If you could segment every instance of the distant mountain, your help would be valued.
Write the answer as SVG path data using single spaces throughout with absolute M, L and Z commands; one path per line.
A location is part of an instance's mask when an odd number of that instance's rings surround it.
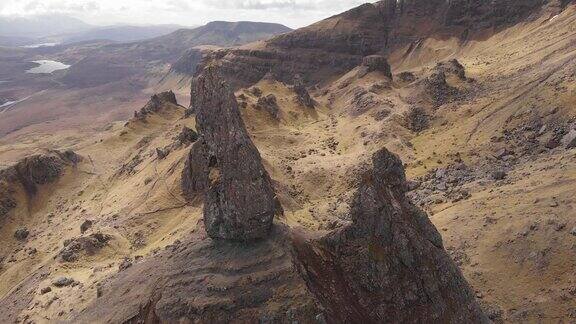
M 53 38 L 53 40 L 62 43 L 71 43 L 96 40 L 107 40 L 117 42 L 131 42 L 154 38 L 168 34 L 185 27 L 178 25 L 152 25 L 150 26 L 111 26 L 94 28 L 83 32 L 63 35 Z
M 81 32 L 92 28 L 94 27 L 78 19 L 63 15 L 44 15 L 42 16 L 20 17 L 12 17 L 0 16 L 0 36 L 13 37 L 39 38 L 61 34 Z
M 246 44 L 254 41 L 266 39 L 292 30 L 287 27 L 279 24 L 252 22 L 219 22 L 210 23 L 204 26 L 192 29 L 181 29 L 167 35 L 143 41 L 127 43 L 111 44 L 90 50 L 90 54 L 71 66 L 63 79 L 64 83 L 73 86 L 85 87 L 99 85 L 141 74 L 146 71 L 179 62 L 180 70 L 193 71 L 201 55 L 195 52 L 194 47 L 209 45 L 219 47 L 227 47 Z M 65 61 L 70 61 L 64 54 L 61 59 Z M 184 60 L 180 58 L 187 56 Z
M 242 21 L 240 22 L 233 22 L 215 21 L 194 29 L 183 29 L 155 40 L 155 41 L 174 45 L 181 42 L 189 46 L 210 45 L 225 47 L 241 45 L 292 31 L 292 29 L 280 24 Z
M 16 37 L 0 35 L 0 46 L 12 47 L 23 46 L 38 43 L 36 39 L 34 38 L 24 37 L 20 37 L 16 36 Z
M 98 40 L 104 40 L 116 42 L 132 42 L 149 39 L 169 34 L 177 30 L 185 28 L 184 26 L 171 24 L 142 26 L 121 25 L 107 26 L 93 26 L 75 18 L 62 15 L 49 15 L 45 16 L 23 17 L 4 17 L 0 16 L 0 46 L 22 46 L 36 44 L 52 43 L 67 44 L 79 42 Z

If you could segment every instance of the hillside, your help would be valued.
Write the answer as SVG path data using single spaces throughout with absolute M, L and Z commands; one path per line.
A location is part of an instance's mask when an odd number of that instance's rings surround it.
M 177 25 L 162 25 L 140 26 L 121 25 L 119 26 L 113 26 L 95 27 L 89 30 L 80 32 L 64 34 L 65 35 L 56 35 L 42 39 L 43 42 L 54 42 L 62 44 L 76 43 L 81 42 L 100 40 L 106 40 L 116 42 L 132 42 L 155 38 L 169 34 L 184 27 Z
M 197 46 L 206 45 L 225 47 L 243 44 L 256 40 L 265 39 L 290 30 L 284 26 L 276 24 L 245 22 L 232 23 L 226 22 L 213 22 L 204 26 L 193 29 L 181 29 L 169 34 L 149 40 L 138 42 L 106 45 L 92 52 L 73 65 L 62 80 L 67 85 L 77 87 L 90 87 L 112 82 L 146 72 L 158 72 L 163 66 L 174 62 L 188 50 Z M 65 52 L 61 58 L 65 58 Z
M 5 81 L 0 88 L 0 97 L 12 98 L 16 100 L 27 99 L 4 110 L 0 125 L 0 136 L 15 132 L 28 127 L 32 128 L 26 134 L 37 132 L 52 133 L 52 129 L 62 128 L 86 131 L 86 127 L 103 127 L 109 122 L 127 118 L 135 110 L 145 103 L 151 92 L 179 83 L 179 89 L 189 88 L 182 82 L 189 82 L 189 77 L 170 74 L 172 67 L 192 72 L 207 51 L 219 46 L 229 46 L 273 36 L 286 31 L 287 27 L 276 24 L 245 22 L 232 23 L 216 22 L 194 29 L 182 29 L 168 35 L 144 41 L 125 43 L 111 43 L 107 41 L 96 41 L 34 49 L 0 48 L 0 67 L 0 81 Z M 49 59 L 71 65 L 69 69 L 50 74 L 32 75 L 24 72 L 35 65 L 31 61 L 40 59 Z M 177 94 L 187 96 L 188 89 Z
M 183 56 L 165 49 L 178 47 L 176 39 L 204 39 L 222 24 L 196 32 L 182 31 L 144 43 L 103 45 L 114 56 L 134 55 L 130 86 L 158 79 L 163 88 L 186 89 L 190 96 L 165 91 L 142 102 L 135 102 L 126 82 L 87 86 L 107 112 L 135 109 L 129 119 L 90 129 L 89 136 L 79 136 L 55 115 L 48 131 L 30 127 L 0 139 L 0 202 L 0 322 L 43 321 L 97 322 L 300 323 L 495 323 L 572 322 L 576 314 L 576 285 L 574 281 L 576 232 L 576 76 L 576 1 L 386 0 L 360 6 L 312 25 L 265 40 L 226 48 L 201 47 L 201 54 L 187 47 Z M 222 36 L 229 46 L 249 30 L 239 24 L 226 25 L 236 36 Z M 37 105 L 55 107 L 61 93 L 47 93 Z M 126 106 L 102 94 L 122 90 Z M 81 56 L 74 48 L 60 56 Z M 104 118 L 97 112 L 85 113 L 92 119 Z M 66 99 L 80 102 L 81 91 Z M 159 63 L 178 62 L 157 71 Z M 22 52 L 6 52 L 6 57 L 18 57 Z M 96 71 L 76 66 L 84 74 Z

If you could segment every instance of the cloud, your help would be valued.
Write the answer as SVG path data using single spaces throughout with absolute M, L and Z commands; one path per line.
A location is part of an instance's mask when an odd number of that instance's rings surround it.
M 289 9 L 295 9 L 303 5 L 294 0 L 229 0 L 206 0 L 205 3 L 210 6 L 222 9 L 231 9 L 254 10 L 279 9 L 291 8 Z
M 210 6 L 222 9 L 232 9 L 230 8 L 245 10 L 257 10 L 280 9 L 289 9 L 301 11 L 312 10 L 321 10 L 332 11 L 335 9 L 348 8 L 367 2 L 362 0 L 343 0 L 339 1 L 327 0 L 204 0 L 205 3 Z
M 0 0 L 0 14 L 5 15 L 35 15 L 58 14 L 74 14 L 93 11 L 97 11 L 101 8 L 98 0 L 46 0 L 42 1 L 36 0 L 26 0 L 12 1 Z
M 283 24 L 293 27 L 300 27 L 330 16 L 366 2 L 368 0 L 159 0 L 9 0 L 0 0 L 0 15 L 7 16 L 64 14 L 79 18 L 93 24 L 165 24 L 198 25 L 217 20 L 237 21 L 242 20 L 274 22 Z

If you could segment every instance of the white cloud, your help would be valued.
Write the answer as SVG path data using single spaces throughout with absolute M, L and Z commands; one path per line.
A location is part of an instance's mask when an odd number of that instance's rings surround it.
M 275 22 L 281 23 L 294 27 L 303 26 L 366 2 L 361 0 L 206 0 L 57 0 L 0 0 L 0 15 L 7 16 L 24 15 L 67 14 L 82 19 L 90 23 L 99 24 L 129 23 L 134 24 L 170 24 L 197 25 L 216 20 L 238 21 L 243 20 Z

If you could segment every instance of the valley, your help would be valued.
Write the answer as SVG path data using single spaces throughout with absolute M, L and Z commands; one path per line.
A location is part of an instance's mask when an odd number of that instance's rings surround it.
M 0 166 L 0 323 L 91 322 L 306 323 L 389 322 L 504 323 L 573 323 L 576 319 L 576 196 L 576 3 L 572 1 L 383 1 L 363 5 L 296 31 L 215 21 L 194 32 L 182 31 L 143 42 L 112 44 L 97 42 L 25 50 L 0 48 L 0 89 Z M 30 61 L 42 59 L 71 64 L 68 69 L 29 76 Z M 232 30 L 241 30 L 239 36 L 221 39 Z M 252 28 L 262 28 L 256 38 Z

